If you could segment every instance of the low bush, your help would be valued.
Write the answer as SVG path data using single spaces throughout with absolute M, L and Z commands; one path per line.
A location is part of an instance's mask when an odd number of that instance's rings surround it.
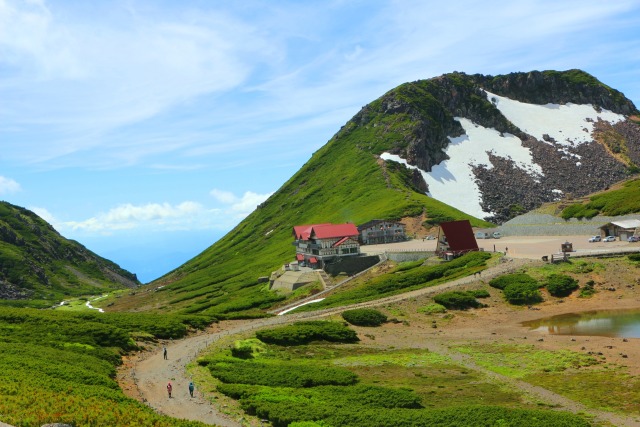
M 636 262 L 640 262 L 640 253 L 636 253 L 638 254 L 632 254 L 628 255 L 628 259 L 631 261 Z
M 347 369 L 335 367 L 321 366 L 315 366 L 307 364 L 286 363 L 264 363 L 249 361 L 221 359 L 217 361 L 210 361 L 208 367 L 212 375 L 224 383 L 258 385 L 274 387 L 289 387 L 302 388 L 326 385 L 354 385 L 357 381 L 357 375 Z
M 477 301 L 475 296 L 471 292 L 457 291 L 453 291 L 440 294 L 434 297 L 435 302 L 449 309 L 457 309 L 464 310 L 470 308 L 475 308 L 482 307 L 481 303 Z
M 423 266 L 424 262 L 423 258 L 422 260 L 405 262 L 401 263 L 398 265 L 396 267 L 393 271 L 394 273 L 398 272 L 407 271 L 417 267 Z
M 381 325 L 387 321 L 387 316 L 377 310 L 373 309 L 364 308 L 362 309 L 356 309 L 344 311 L 342 314 L 343 319 L 349 323 L 353 325 L 359 326 L 376 327 Z
M 596 293 L 595 286 L 594 288 L 595 283 L 593 280 L 589 280 L 580 290 L 579 297 L 583 298 L 587 298 L 590 297 Z
M 289 325 L 271 329 L 262 330 L 256 332 L 256 337 L 260 340 L 266 343 L 286 346 L 307 344 L 314 341 L 322 341 L 352 343 L 359 340 L 355 331 L 350 329 L 342 323 L 325 321 L 308 321 L 306 322 L 297 322 Z
M 500 276 L 489 281 L 490 286 L 498 289 L 503 290 L 510 284 L 518 283 L 533 284 L 537 285 L 537 281 L 533 278 L 527 274 L 523 273 L 515 273 L 513 274 L 508 274 Z
M 490 297 L 490 293 L 485 289 L 476 289 L 478 290 L 473 290 L 467 291 L 470 293 L 476 298 L 488 298 Z
M 559 297 L 565 297 L 571 294 L 575 290 L 579 287 L 577 280 L 576 280 L 569 276 L 561 274 L 551 274 L 547 279 L 545 284 L 546 288 L 552 296 Z
M 532 283 L 522 282 L 516 282 L 508 285 L 504 288 L 503 292 L 506 299 L 509 303 L 517 305 L 534 304 L 541 302 L 543 299 L 536 282 Z

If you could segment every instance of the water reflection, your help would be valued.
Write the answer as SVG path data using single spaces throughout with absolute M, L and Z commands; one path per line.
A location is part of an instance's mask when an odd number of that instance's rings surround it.
M 546 332 L 550 334 L 565 335 L 596 336 L 635 338 L 640 338 L 640 310 L 610 310 L 606 311 L 597 311 L 567 314 L 523 323 L 523 325 L 530 328 L 535 331 Z

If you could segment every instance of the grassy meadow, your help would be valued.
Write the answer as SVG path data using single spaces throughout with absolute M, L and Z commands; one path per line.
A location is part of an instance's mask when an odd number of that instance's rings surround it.
M 423 349 L 365 345 L 358 343 L 332 343 L 325 340 L 285 345 L 269 344 L 248 336 L 243 339 L 236 337 L 217 343 L 212 351 L 191 367 L 199 381 L 200 387 L 221 395 L 227 404 L 261 419 L 268 419 L 273 426 L 360 426 L 365 425 L 388 426 L 440 425 L 445 426 L 532 426 L 542 425 L 565 426 L 589 426 L 590 421 L 580 416 L 550 410 L 482 374 L 457 363 L 448 356 Z M 252 350 L 236 358 L 231 348 L 248 348 Z M 299 336 L 295 330 L 289 330 L 289 336 Z M 369 328 L 374 335 L 376 328 Z
M 124 353 L 137 350 L 140 342 L 162 338 L 178 338 L 186 335 L 190 329 L 202 328 L 214 319 L 198 316 L 182 316 L 124 313 L 99 313 L 92 311 L 17 309 L 19 308 L 0 308 L 0 408 L 0 421 L 19 427 L 39 427 L 46 423 L 62 422 L 78 427 L 109 426 L 190 427 L 203 426 L 203 423 L 182 421 L 159 415 L 149 407 L 125 396 L 115 380 L 116 370 Z

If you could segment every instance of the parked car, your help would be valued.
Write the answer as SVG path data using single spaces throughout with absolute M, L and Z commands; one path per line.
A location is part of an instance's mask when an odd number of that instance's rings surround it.
M 494 239 L 500 239 L 502 236 L 503 235 L 499 232 L 497 231 L 492 234 L 492 235 Z
M 616 240 L 616 237 L 614 236 L 608 236 L 603 239 L 603 242 L 611 242 Z
M 631 236 L 627 239 L 628 241 L 629 242 L 640 242 L 640 236 Z
M 601 236 L 597 235 L 595 236 L 593 236 L 588 239 L 588 242 L 600 242 L 601 240 Z

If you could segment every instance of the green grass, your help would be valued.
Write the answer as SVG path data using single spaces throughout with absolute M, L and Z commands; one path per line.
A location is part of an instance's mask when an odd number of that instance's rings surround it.
M 362 425 L 393 426 L 428 425 L 470 426 L 483 425 L 546 425 L 587 426 L 588 422 L 575 415 L 539 410 L 532 405 L 523 402 L 519 394 L 486 380 L 482 375 L 457 365 L 442 355 L 419 349 L 389 350 L 370 348 L 352 344 L 344 345 L 315 343 L 311 345 L 288 347 L 269 345 L 250 361 L 230 360 L 226 343 L 211 355 L 199 359 L 200 365 L 211 366 L 213 375 L 222 375 L 224 383 L 215 382 L 217 390 L 238 401 L 246 413 L 269 420 L 274 426 L 307 425 L 357 426 Z M 290 383 L 317 370 L 328 373 L 324 376 L 327 381 L 333 377 L 332 370 L 337 368 L 351 371 L 357 378 L 357 384 L 297 387 Z M 259 371 L 278 377 L 270 380 L 267 386 L 262 378 L 263 374 Z M 232 377 L 242 382 L 231 382 Z M 289 386 L 277 385 L 282 381 Z
M 593 356 L 566 350 L 550 351 L 536 349 L 533 345 L 519 344 L 486 344 L 484 345 L 472 345 L 456 347 L 455 350 L 468 355 L 479 365 L 498 373 L 515 378 L 523 378 L 528 375 L 546 372 L 562 372 L 571 369 L 596 365 L 600 362 Z
M 347 290 L 330 295 L 320 302 L 304 305 L 293 311 L 301 312 L 340 306 L 377 299 L 413 290 L 432 286 L 461 277 L 467 276 L 486 267 L 486 263 L 493 255 L 485 252 L 472 252 L 453 260 L 436 265 L 426 265 L 379 276 L 365 281 Z
M 157 414 L 151 408 L 125 396 L 117 385 L 115 367 L 120 364 L 122 354 L 138 348 L 132 338 L 144 334 L 156 340 L 161 336 L 178 338 L 186 333 L 187 326 L 194 324 L 193 320 L 169 315 L 165 317 L 140 314 L 104 314 L 76 311 L 0 308 L 0 411 L 2 421 L 20 427 L 38 427 L 46 423 L 62 422 L 79 427 L 101 426 L 192 427 L 205 425 L 198 422 L 181 421 Z
M 616 411 L 628 414 L 640 415 L 640 378 L 625 373 L 619 370 L 609 369 L 586 370 L 558 373 L 551 373 L 543 375 L 527 375 L 522 378 L 526 381 L 541 386 L 572 399 L 582 402 L 589 407 L 609 411 Z
M 617 216 L 631 214 L 640 212 L 640 179 L 634 179 L 625 183 L 620 189 L 612 190 L 592 196 L 587 203 L 574 204 L 567 207 L 561 212 L 561 217 L 565 219 L 576 218 L 580 219 L 585 218 L 591 218 L 598 215 L 613 216 Z

